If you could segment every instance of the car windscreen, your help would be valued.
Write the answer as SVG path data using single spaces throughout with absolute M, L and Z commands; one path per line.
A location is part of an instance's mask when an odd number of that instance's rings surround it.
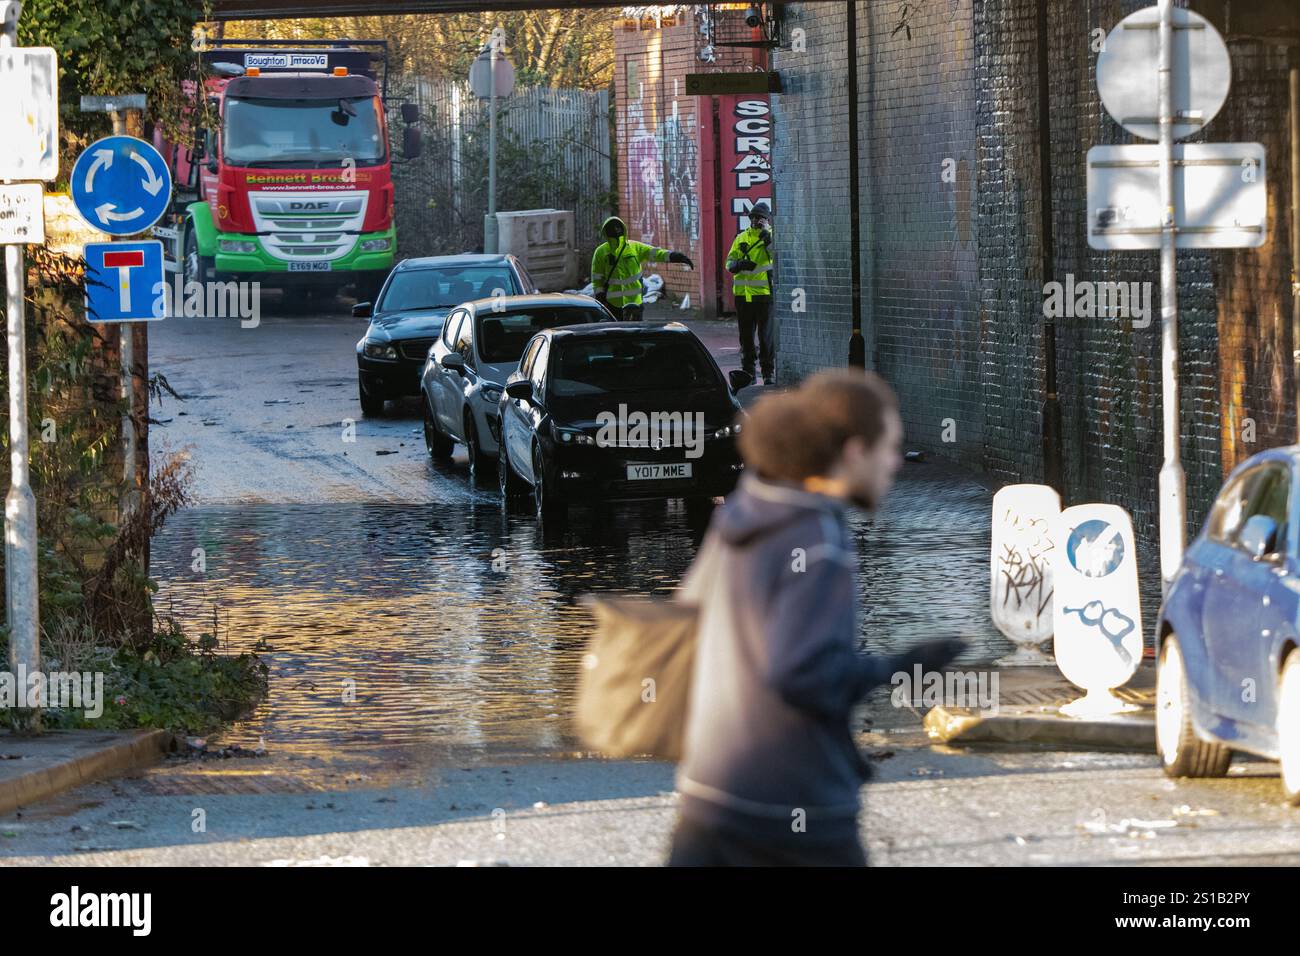
M 721 382 L 709 359 L 697 342 L 682 334 L 655 336 L 612 336 L 596 339 L 555 342 L 549 385 L 552 395 L 568 397 L 654 390 L 685 390 L 719 386 Z
M 394 273 L 377 310 L 381 312 L 450 307 L 469 301 L 501 294 L 509 295 L 518 293 L 509 268 L 497 265 L 462 266 L 404 270 Z
M 223 160 L 230 165 L 249 167 L 289 167 L 312 168 L 339 167 L 347 159 L 361 166 L 383 163 L 387 156 L 374 96 L 326 99 L 276 99 L 232 98 L 226 104 L 223 117 Z
M 477 338 L 479 354 L 485 363 L 517 363 L 521 357 L 525 346 L 534 334 L 542 330 L 562 326 L 604 321 L 609 319 L 608 314 L 598 307 L 574 306 L 558 306 L 542 308 L 530 308 L 526 311 L 484 312 L 478 316 Z

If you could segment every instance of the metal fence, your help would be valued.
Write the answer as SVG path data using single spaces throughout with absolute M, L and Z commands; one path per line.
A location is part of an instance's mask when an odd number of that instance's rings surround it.
M 395 143 L 400 141 L 400 103 L 416 103 L 425 147 L 418 160 L 394 162 L 399 257 L 434 255 L 480 250 L 483 244 L 483 218 L 487 208 L 489 105 L 475 97 L 465 82 L 400 75 L 389 80 L 389 121 Z M 497 209 L 501 211 L 540 208 L 573 209 L 580 255 L 589 255 L 595 245 L 600 223 L 617 205 L 611 186 L 610 113 L 609 92 L 536 87 L 516 89 L 511 96 L 498 101 Z

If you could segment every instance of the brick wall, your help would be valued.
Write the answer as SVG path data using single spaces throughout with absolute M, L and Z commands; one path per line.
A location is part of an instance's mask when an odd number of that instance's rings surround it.
M 1044 276 L 1036 0 L 879 0 L 857 4 L 863 319 L 869 363 L 893 382 L 903 402 L 908 444 L 977 468 L 1002 481 L 1043 479 L 1040 409 L 1044 391 L 1043 284 L 1053 280 L 1152 282 L 1152 322 L 1143 330 L 1120 318 L 1060 319 L 1057 336 L 1066 502 L 1111 501 L 1131 509 L 1146 567 L 1154 567 L 1156 480 L 1162 457 L 1158 254 L 1152 252 L 1098 253 L 1086 245 L 1086 151 L 1093 145 L 1135 141 L 1104 113 L 1095 88 L 1094 29 L 1107 31 L 1146 0 L 1051 0 L 1048 11 L 1052 274 Z M 1295 414 L 1291 373 L 1287 52 L 1258 39 L 1233 38 L 1233 90 L 1222 112 L 1197 139 L 1205 141 L 1260 141 L 1267 149 L 1270 225 L 1263 249 L 1179 253 L 1182 453 L 1189 491 L 1189 530 L 1196 530 L 1227 468 L 1251 452 L 1294 440 Z M 774 98 L 780 374 L 788 381 L 846 360 L 850 327 L 848 217 L 846 4 L 800 3 L 786 7 L 786 46 L 773 57 L 786 91 Z M 1198 4 L 1222 31 L 1221 5 Z M 806 51 L 789 49 L 794 29 L 804 30 Z M 939 176 L 945 158 L 955 161 L 954 183 Z M 791 290 L 806 293 L 807 311 L 792 308 Z M 956 424 L 956 442 L 943 441 L 943 419 Z M 1255 444 L 1242 441 L 1248 418 L 1254 422 Z
M 845 4 L 796 3 L 785 7 L 785 29 L 788 36 L 802 29 L 805 48 L 798 52 L 778 51 L 773 64 L 781 74 L 784 93 L 771 97 L 774 133 L 772 147 L 776 221 L 773 231 L 777 277 L 774 302 L 778 339 L 777 373 L 784 382 L 819 368 L 844 364 L 847 359 L 851 310 L 848 184 L 848 93 L 845 44 L 847 13 Z M 802 302 L 794 291 L 802 289 Z

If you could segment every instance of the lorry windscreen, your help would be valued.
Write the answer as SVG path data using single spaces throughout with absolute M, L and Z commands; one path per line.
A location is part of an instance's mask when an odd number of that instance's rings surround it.
M 385 162 L 387 155 L 374 97 L 351 97 L 342 99 L 279 99 L 233 98 L 226 101 L 223 122 L 223 159 L 228 165 L 250 167 L 298 167 L 317 168 L 337 166 L 350 157 L 357 165 L 372 165 Z

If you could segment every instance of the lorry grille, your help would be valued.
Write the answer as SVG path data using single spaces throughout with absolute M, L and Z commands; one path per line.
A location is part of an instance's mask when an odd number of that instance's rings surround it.
M 337 259 L 350 253 L 355 245 L 364 220 L 369 194 L 364 191 L 296 192 L 262 192 L 250 192 L 249 199 L 254 225 L 266 250 L 271 256 L 284 261 L 320 261 Z

